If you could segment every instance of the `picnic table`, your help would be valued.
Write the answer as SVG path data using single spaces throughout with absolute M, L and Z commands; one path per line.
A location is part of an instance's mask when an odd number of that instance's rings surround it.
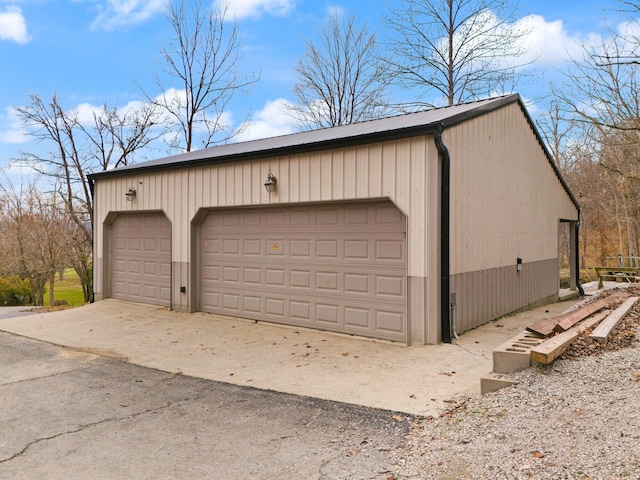
M 603 288 L 603 280 L 606 278 L 615 280 L 618 282 L 623 282 L 634 283 L 640 279 L 640 267 L 622 267 L 600 266 L 596 266 L 595 269 L 598 280 L 598 289 Z

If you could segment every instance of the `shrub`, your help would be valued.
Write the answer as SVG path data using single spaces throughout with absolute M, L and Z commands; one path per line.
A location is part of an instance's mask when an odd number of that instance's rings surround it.
M 7 306 L 17 306 L 26 305 L 31 303 L 31 291 L 29 279 L 21 279 L 18 275 L 5 278 L 0 278 L 0 305 Z

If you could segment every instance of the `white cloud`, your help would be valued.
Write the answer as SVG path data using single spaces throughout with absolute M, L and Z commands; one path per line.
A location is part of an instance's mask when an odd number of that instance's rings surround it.
M 343 17 L 347 15 L 347 11 L 345 8 L 338 5 L 332 5 L 328 7 L 327 8 L 327 15 L 330 17 L 336 17 L 338 18 Z
M 527 33 L 523 36 L 521 45 L 525 53 L 520 60 L 525 62 L 534 62 L 547 65 L 556 65 L 574 58 L 581 51 L 581 45 L 585 40 L 581 37 L 570 35 L 565 29 L 562 20 L 547 21 L 541 15 L 529 15 L 516 22 L 515 27 Z
M 21 10 L 18 6 L 10 5 L 6 7 L 4 12 L 0 10 L 0 40 L 6 40 L 24 44 L 29 42 L 30 38 L 27 32 L 26 22 Z
M 0 115 L 0 122 L 6 125 L 5 129 L 0 130 L 0 143 L 7 144 L 13 144 L 24 143 L 28 141 L 28 138 L 25 131 L 22 126 L 22 123 L 18 116 L 16 110 L 12 107 L 7 108 L 5 117 Z
M 256 113 L 253 120 L 243 125 L 242 133 L 235 137 L 237 141 L 246 141 L 289 134 L 297 130 L 295 120 L 287 113 L 290 103 L 286 100 L 281 98 L 271 101 L 267 101 L 263 109 Z
M 241 19 L 251 17 L 257 17 L 264 13 L 276 15 L 284 15 L 291 11 L 295 6 L 296 0 L 216 0 L 216 4 L 220 7 L 228 6 L 228 12 L 229 18 Z
M 83 125 L 90 125 L 94 123 L 94 115 L 99 115 L 102 107 L 95 106 L 91 104 L 87 103 L 82 103 L 77 106 L 74 111 L 79 122 Z
M 99 14 L 91 25 L 91 28 L 109 30 L 122 26 L 135 24 L 143 22 L 155 15 L 166 11 L 167 0 L 107 0 L 106 6 L 101 6 Z

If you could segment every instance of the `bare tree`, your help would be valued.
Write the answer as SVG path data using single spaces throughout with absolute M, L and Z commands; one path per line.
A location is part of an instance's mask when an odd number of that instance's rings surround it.
M 616 32 L 596 46 L 582 46 L 582 57 L 574 60 L 572 68 L 568 74 L 568 84 L 555 89 L 554 93 L 563 104 L 568 116 L 574 121 L 594 125 L 597 136 L 611 131 L 628 132 L 636 132 L 640 130 L 640 92 L 639 88 L 640 74 L 636 65 L 640 52 L 640 42 L 629 32 Z M 637 135 L 633 134 L 631 138 L 636 139 Z
M 640 12 L 640 2 L 637 0 L 619 0 L 622 5 L 622 11 L 633 12 Z
M 387 111 L 385 92 L 387 85 L 382 64 L 378 60 L 377 43 L 374 34 L 370 34 L 365 23 L 361 28 L 356 25 L 355 16 L 340 18 L 333 14 L 320 32 L 317 43 L 307 39 L 305 52 L 298 62 L 295 68 L 298 78 L 292 89 L 297 103 L 290 110 L 302 129 L 321 128 L 348 124 L 382 116 Z
M 559 124 L 564 124 L 564 131 L 570 131 L 564 154 L 574 152 L 571 168 L 563 174 L 578 196 L 581 206 L 581 229 L 583 233 L 583 259 L 591 258 L 602 264 L 611 256 L 621 255 L 638 256 L 640 248 L 640 137 L 640 78 L 637 67 L 640 62 L 640 38 L 635 27 L 636 19 L 605 32 L 600 43 L 583 44 L 579 57 L 573 59 L 565 84 L 553 88 L 555 112 Z M 623 13 L 637 13 L 640 5 L 637 0 L 621 0 L 619 11 Z
M 537 126 L 559 169 L 563 172 L 570 171 L 573 158 L 570 149 L 567 145 L 573 145 L 573 134 L 576 129 L 575 123 L 571 122 L 566 122 L 558 101 L 556 99 L 552 99 L 548 106 L 548 110 L 541 113 L 536 121 Z
M 420 99 L 409 105 L 415 107 L 433 107 L 439 96 L 448 106 L 512 90 L 522 75 L 521 69 L 526 63 L 518 63 L 524 51 L 521 45 L 522 38 L 527 32 L 520 30 L 515 22 L 517 3 L 506 0 L 404 0 L 399 4 L 394 3 L 385 22 L 395 34 L 389 41 L 388 70 L 393 79 L 402 87 L 418 91 Z
M 93 241 L 93 200 L 89 183 L 87 178 L 89 174 L 114 168 L 132 163 L 137 155 L 162 134 L 162 130 L 153 128 L 158 121 L 153 105 L 145 104 L 134 110 L 122 111 L 115 107 L 103 106 L 93 111 L 90 119 L 83 119 L 77 110 L 65 110 L 56 94 L 47 102 L 37 95 L 31 95 L 31 104 L 16 109 L 31 137 L 37 142 L 44 146 L 43 153 L 23 153 L 18 161 L 29 166 L 50 182 L 51 190 L 57 194 L 66 216 L 75 227 L 74 237 L 79 244 L 76 250 L 84 252 L 91 250 Z M 86 270 L 92 267 L 88 261 L 74 261 L 74 266 L 83 282 L 91 282 L 92 275 Z M 83 284 L 86 301 L 90 300 L 91 283 Z
M 258 80 L 257 76 L 244 76 L 237 71 L 240 47 L 237 24 L 227 18 L 227 7 L 216 4 L 213 10 L 205 9 L 200 1 L 179 0 L 169 6 L 168 19 L 175 35 L 167 47 L 161 48 L 160 53 L 165 64 L 164 73 L 178 81 L 178 88 L 168 88 L 160 75 L 155 75 L 156 82 L 162 93 L 153 99 L 146 93 L 147 97 L 166 112 L 169 125 L 174 133 L 170 148 L 188 151 L 198 147 L 202 148 L 227 141 L 240 132 L 231 128 L 224 116 L 228 104 L 235 94 L 247 88 Z
M 56 273 L 69 264 L 72 229 L 68 228 L 72 225 L 59 208 L 55 194 L 45 195 L 38 191 L 35 182 L 25 186 L 16 187 L 6 182 L 2 187 L 2 208 L 0 212 L 2 227 L 0 234 L 4 254 L 0 269 L 3 276 L 16 275 L 29 281 L 33 301 L 37 305 L 43 305 L 45 286 L 49 282 L 49 304 L 54 305 L 54 283 Z

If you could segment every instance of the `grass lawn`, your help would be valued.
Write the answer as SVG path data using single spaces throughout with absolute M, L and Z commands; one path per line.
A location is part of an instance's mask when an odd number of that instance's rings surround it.
M 74 269 L 69 268 L 64 271 L 64 280 L 60 281 L 57 274 L 54 289 L 54 300 L 66 300 L 69 306 L 80 306 L 84 304 L 84 300 L 82 288 L 79 278 Z M 49 294 L 48 289 L 45 293 L 44 300 L 45 306 L 49 307 Z

